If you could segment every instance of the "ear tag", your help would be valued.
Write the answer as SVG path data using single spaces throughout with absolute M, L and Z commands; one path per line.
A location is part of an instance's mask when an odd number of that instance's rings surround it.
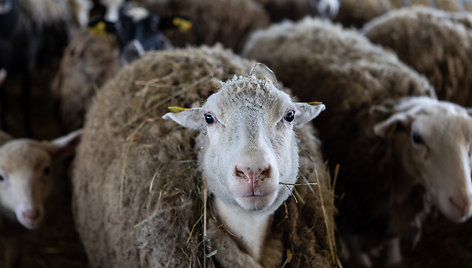
M 175 17 L 172 22 L 174 26 L 175 26 L 182 32 L 186 32 L 192 27 L 192 23 L 190 21 L 180 17 Z
M 311 102 L 306 102 L 307 104 L 312 105 L 319 105 L 324 103 L 322 102 L 313 101 Z
M 102 21 L 100 21 L 94 26 L 89 29 L 89 32 L 95 35 L 100 36 L 104 36 L 106 33 L 106 26 L 104 22 Z
M 171 112 L 175 113 L 179 113 L 185 111 L 185 110 L 189 110 L 189 108 L 185 108 L 176 106 L 169 106 L 168 108 Z

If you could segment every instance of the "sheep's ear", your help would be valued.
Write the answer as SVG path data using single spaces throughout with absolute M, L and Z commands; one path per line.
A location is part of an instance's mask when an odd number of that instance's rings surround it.
M 12 138 L 9 134 L 8 134 L 0 130 L 0 146 L 13 139 Z
M 312 120 L 316 117 L 323 111 L 325 110 L 325 105 L 320 103 L 312 105 L 313 104 L 305 103 L 295 103 L 296 111 L 296 113 L 294 123 L 295 126 L 299 126 L 304 124 Z
M 70 133 L 65 136 L 58 138 L 48 142 L 43 142 L 43 147 L 50 153 L 53 158 L 60 157 L 65 157 L 71 155 L 75 153 L 75 149 L 77 146 L 79 144 L 82 132 L 82 129 L 79 129 Z
M 388 137 L 388 136 L 393 134 L 393 133 L 397 127 L 398 124 L 401 124 L 404 128 L 409 129 L 413 119 L 412 115 L 407 113 L 408 112 L 402 112 L 394 114 L 387 119 L 375 125 L 373 129 L 375 134 L 381 137 Z
M 162 118 L 166 120 L 171 120 L 184 127 L 200 131 L 205 129 L 206 125 L 203 119 L 203 112 L 201 108 L 194 108 L 186 110 L 176 113 L 166 113 Z

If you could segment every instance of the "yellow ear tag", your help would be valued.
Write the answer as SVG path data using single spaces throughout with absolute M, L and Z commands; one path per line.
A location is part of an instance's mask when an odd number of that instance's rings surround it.
M 311 105 L 315 105 L 324 104 L 322 102 L 312 101 L 314 102 L 307 102 L 307 104 Z
M 106 26 L 104 22 L 99 22 L 94 26 L 89 29 L 89 32 L 98 36 L 104 36 L 106 33 Z
M 189 110 L 189 108 L 185 108 L 176 106 L 171 106 L 167 108 L 169 109 L 169 110 L 174 113 L 178 113 L 182 112 L 186 110 Z
M 182 19 L 184 18 L 175 17 L 172 22 L 174 26 L 175 26 L 180 30 L 178 31 L 184 32 L 188 31 L 192 26 L 192 23 L 188 20 Z

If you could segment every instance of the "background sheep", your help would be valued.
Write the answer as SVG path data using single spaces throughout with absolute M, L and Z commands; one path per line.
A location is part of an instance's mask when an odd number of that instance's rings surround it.
M 166 113 L 168 104 L 186 107 L 197 105 L 220 87 L 219 81 L 228 79 L 235 73 L 245 73 L 254 63 L 242 59 L 218 47 L 211 48 L 199 48 L 151 53 L 124 69 L 100 91 L 88 114 L 82 142 L 76 160 L 73 178 L 74 188 L 74 208 L 77 227 L 90 259 L 92 267 L 118 267 L 203 266 L 205 261 L 210 268 L 216 262 L 224 266 L 243 266 L 258 267 L 257 263 L 240 249 L 233 239 L 219 227 L 219 221 L 210 213 L 211 206 L 207 207 L 207 219 L 203 218 L 204 198 L 201 174 L 197 169 L 195 146 L 195 132 L 186 130 L 172 122 L 162 121 L 159 117 Z M 321 188 L 301 186 L 296 188 L 298 203 L 290 197 L 275 214 L 271 232 L 277 237 L 267 240 L 268 245 L 285 248 L 283 254 L 270 259 L 279 266 L 287 259 L 292 265 L 322 267 L 328 266 L 332 258 L 330 251 L 332 230 L 326 231 L 326 226 L 330 226 L 333 210 L 327 175 L 321 162 L 317 141 L 310 133 L 310 126 L 296 131 L 300 141 L 300 176 L 301 182 L 319 179 Z M 202 243 L 204 232 L 206 232 L 206 242 Z M 323 208 L 327 214 L 323 218 Z M 206 223 L 207 231 L 202 231 Z
M 306 16 L 311 15 L 316 15 L 327 18 L 333 18 L 337 14 L 339 7 L 339 0 L 255 0 L 260 3 L 261 3 L 270 15 L 271 21 L 276 22 L 281 21 L 285 19 L 294 20 L 298 20 Z
M 399 57 L 403 61 L 420 73 L 425 75 L 436 90 L 439 99 L 447 100 L 462 105 L 472 105 L 472 96 L 471 92 L 472 86 L 472 15 L 465 13 L 449 13 L 427 8 L 415 8 L 413 9 L 404 9 L 390 12 L 366 24 L 362 31 L 371 41 L 393 50 Z
M 262 6 L 252 0 L 221 0 L 217 1 L 209 0 L 186 0 L 182 1 L 172 0 L 163 1 L 147 0 L 139 0 L 138 3 L 163 17 L 169 17 L 177 14 L 189 18 L 192 24 L 192 28 L 188 32 L 166 31 L 165 34 L 171 41 L 174 46 L 183 47 L 188 44 L 198 45 L 203 44 L 214 44 L 218 42 L 222 43 L 225 47 L 233 49 L 235 51 L 240 51 L 249 33 L 253 30 L 267 27 L 269 24 L 269 17 Z
M 26 139 L 19 139 L 13 140 L 6 134 L 0 131 L 0 177 L 0 205 L 2 209 L 0 217 L 0 233 L 6 249 L 5 258 L 5 267 L 18 267 L 21 260 L 21 250 L 24 246 L 21 242 L 21 234 L 27 229 L 37 229 L 45 214 L 45 209 L 44 204 L 51 192 L 51 188 L 53 184 L 52 178 L 50 178 L 51 168 L 51 159 L 67 155 L 73 153 L 76 145 L 80 136 L 80 132 L 74 132 L 68 135 L 54 140 L 50 142 L 42 142 Z
M 91 33 L 86 29 L 78 31 L 65 50 L 61 65 L 56 75 L 52 88 L 59 105 L 59 114 L 61 118 L 62 128 L 68 131 L 82 127 L 84 121 L 85 113 L 97 91 L 117 72 L 120 67 L 117 47 L 110 36 L 105 34 L 100 35 Z
M 311 98 L 324 102 L 329 108 L 316 123 L 319 128 L 325 154 L 332 165 L 340 164 L 339 178 L 336 188 L 340 197 L 338 222 L 341 233 L 349 237 L 348 241 L 351 252 L 357 260 L 368 267 L 371 263 L 362 250 L 375 248 L 383 243 L 386 248 L 386 263 L 393 264 L 401 261 L 398 236 L 410 242 L 416 243 L 419 237 L 422 221 L 433 203 L 437 205 L 443 214 L 452 220 L 461 222 L 467 219 L 471 212 L 470 155 L 467 154 L 471 138 L 468 134 L 472 126 L 472 120 L 465 109 L 450 103 L 436 101 L 433 89 L 425 79 L 402 63 L 392 54 L 371 44 L 356 32 L 344 30 L 329 23 L 308 18 L 296 24 L 288 22 L 275 25 L 265 31 L 258 31 L 251 36 L 245 49 L 247 55 L 269 65 L 279 76 L 280 80 L 296 90 L 295 92 L 304 99 Z
M 472 2 L 469 0 L 412 0 L 408 1 L 398 0 L 365 0 L 359 1 L 353 0 L 341 0 L 339 12 L 334 20 L 341 23 L 345 26 L 353 26 L 360 27 L 372 19 L 385 13 L 391 10 L 397 9 L 408 6 L 426 6 L 447 11 L 465 11 L 472 12 Z
M 68 36 L 78 25 L 74 23 L 72 14 L 74 14 L 72 8 L 79 8 L 81 0 L 70 1 L 77 4 L 72 6 L 68 1 L 62 1 L 46 0 L 42 1 L 18 0 L 5 0 L 6 4 L 2 8 L 0 12 L 0 24 L 4 26 L 0 34 L 0 68 L 5 68 L 9 75 L 6 83 L 0 89 L 0 94 L 2 97 L 6 96 L 5 89 L 13 87 L 9 81 L 16 75 L 20 75 L 23 89 L 23 96 L 21 105 L 23 110 L 23 117 L 27 134 L 32 136 L 32 129 L 30 117 L 31 97 L 34 80 L 38 66 L 53 65 L 55 59 L 59 57 L 68 40 Z M 0 111 L 1 117 L 0 117 L 2 128 L 7 129 L 6 115 L 8 103 L 5 98 L 1 98 Z

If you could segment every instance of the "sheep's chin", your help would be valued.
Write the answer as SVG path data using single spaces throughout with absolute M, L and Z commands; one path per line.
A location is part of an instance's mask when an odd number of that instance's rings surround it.
M 21 225 L 30 230 L 34 230 L 38 228 L 40 224 L 40 220 L 38 220 L 31 222 L 22 218 L 23 217 L 18 217 L 18 221 L 22 224 Z
M 256 196 L 240 197 L 236 197 L 234 198 L 236 202 L 239 206 L 245 210 L 251 211 L 255 211 L 264 210 L 270 207 L 274 202 L 277 196 L 277 191 L 273 192 L 263 196 Z
M 439 208 L 442 214 L 449 220 L 453 222 L 458 224 L 463 223 L 469 219 L 471 215 L 462 216 L 459 210 L 451 205 L 447 200 L 439 200 Z

